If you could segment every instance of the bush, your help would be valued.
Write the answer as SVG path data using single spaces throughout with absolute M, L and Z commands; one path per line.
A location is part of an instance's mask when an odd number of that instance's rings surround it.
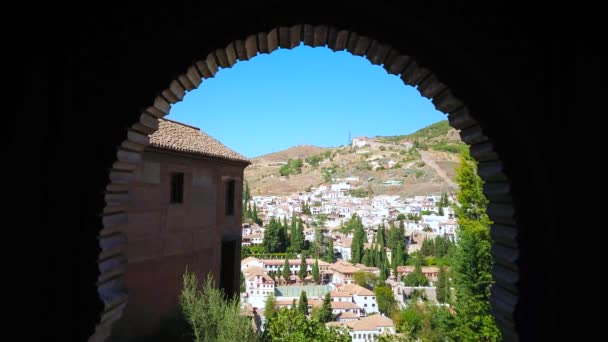
M 244 341 L 257 341 L 257 335 L 253 330 L 251 320 L 247 317 L 242 315 L 238 298 L 225 299 L 225 295 L 222 290 L 216 288 L 212 277 L 209 273 L 204 284 L 199 289 L 198 280 L 195 274 L 186 271 L 183 277 L 183 288 L 179 300 L 182 313 L 191 328 L 194 341 L 216 341 L 221 342 Z

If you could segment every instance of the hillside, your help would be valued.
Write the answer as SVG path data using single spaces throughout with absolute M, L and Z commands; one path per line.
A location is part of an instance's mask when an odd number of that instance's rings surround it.
M 452 191 L 456 188 L 453 181 L 458 160 L 458 153 L 464 145 L 460 140 L 458 132 L 450 127 L 445 120 L 421 129 L 411 134 L 387 137 L 386 136 L 370 138 L 367 145 L 361 147 L 343 146 L 336 148 L 325 148 L 307 145 L 296 146 L 285 150 L 253 158 L 250 166 L 245 169 L 245 179 L 249 184 L 252 195 L 271 194 L 283 195 L 305 190 L 323 183 L 345 181 L 356 187 L 361 195 L 370 194 L 380 194 L 410 196 Z M 405 141 L 409 141 L 413 147 L 400 144 Z

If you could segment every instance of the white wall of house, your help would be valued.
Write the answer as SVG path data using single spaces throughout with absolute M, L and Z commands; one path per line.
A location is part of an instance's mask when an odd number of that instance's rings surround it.
M 386 334 L 394 334 L 396 330 L 392 327 L 380 327 L 375 330 L 370 330 L 350 331 L 349 333 L 351 337 L 353 342 L 362 342 L 375 341 L 378 335 L 380 335 L 386 332 Z
M 378 305 L 375 296 L 367 296 L 353 295 L 353 299 L 354 301 L 357 305 L 358 306 L 364 310 L 367 315 L 378 312 Z

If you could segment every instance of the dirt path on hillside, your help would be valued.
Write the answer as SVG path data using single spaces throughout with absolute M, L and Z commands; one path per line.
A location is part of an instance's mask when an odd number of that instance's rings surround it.
M 453 182 L 444 170 L 439 167 L 432 158 L 429 153 L 425 151 L 419 150 L 419 151 L 421 155 L 421 159 L 428 165 L 433 168 L 438 175 L 447 183 L 450 188 L 454 188 L 455 189 L 457 188 L 457 184 Z

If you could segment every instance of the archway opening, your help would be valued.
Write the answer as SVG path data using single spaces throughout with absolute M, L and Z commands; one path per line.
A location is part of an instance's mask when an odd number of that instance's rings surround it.
M 495 166 L 499 162 L 490 142 L 470 115 L 464 105 L 456 99 L 447 86 L 443 84 L 427 69 L 418 65 L 411 57 L 402 55 L 396 51 L 374 40 L 344 31 L 339 31 L 323 26 L 296 25 L 290 28 L 281 28 L 265 33 L 250 36 L 245 40 L 231 43 L 224 49 L 217 50 L 205 59 L 196 63 L 168 87 L 142 115 L 141 121 L 133 126 L 123 146 L 131 154 L 119 156 L 119 162 L 115 166 L 125 174 L 134 170 L 130 163 L 136 163 L 140 161 L 138 156 L 145 148 L 147 144 L 145 134 L 151 134 L 158 128 L 156 120 L 169 112 L 171 103 L 181 100 L 187 91 L 200 85 L 202 79 L 213 77 L 220 67 L 230 67 L 239 60 L 245 60 L 253 57 L 259 52 L 271 52 L 279 47 L 292 48 L 302 43 L 313 46 L 325 46 L 338 51 L 346 49 L 355 55 L 367 57 L 372 63 L 382 65 L 389 73 L 397 75 L 405 83 L 416 87 L 423 96 L 431 99 L 437 108 L 448 114 L 453 127 L 460 129 L 464 141 L 472 145 L 472 154 L 480 162 L 492 161 L 489 167 Z M 485 178 L 498 187 L 506 183 L 506 179 Z M 110 198 L 116 198 L 116 205 L 123 205 L 124 199 L 117 195 Z M 116 206 L 111 203 L 105 212 L 114 214 Z M 118 240 L 121 234 L 108 234 L 108 239 Z M 111 260 L 113 254 L 104 249 L 107 260 Z M 110 310 L 118 311 L 116 306 L 110 306 Z M 497 284 L 502 281 L 497 277 Z M 131 158 L 127 162 L 124 158 Z M 120 164 L 122 158 L 125 163 Z M 498 188 L 498 192 L 504 191 Z

